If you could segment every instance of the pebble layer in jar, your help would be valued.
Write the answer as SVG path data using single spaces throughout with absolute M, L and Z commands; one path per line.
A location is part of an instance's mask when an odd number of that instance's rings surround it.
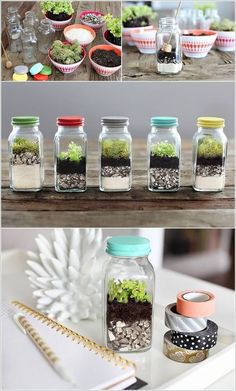
M 171 168 L 172 169 L 164 168 L 151 168 L 150 171 L 150 186 L 152 189 L 163 190 L 174 190 L 179 188 L 179 169 L 175 169 Z
M 75 173 L 73 174 L 61 174 L 57 175 L 57 182 L 61 190 L 77 190 L 75 189 L 81 190 L 85 190 L 86 186 L 86 179 L 84 174 L 79 174 Z

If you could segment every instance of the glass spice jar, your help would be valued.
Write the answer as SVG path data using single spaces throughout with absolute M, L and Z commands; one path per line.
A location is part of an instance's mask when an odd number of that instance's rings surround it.
M 42 53 L 44 54 L 48 54 L 49 49 L 50 49 L 55 38 L 55 29 L 54 29 L 51 21 L 44 19 L 42 19 L 38 28 L 38 50 Z
M 6 20 L 6 25 L 8 26 L 9 23 L 16 22 L 20 28 L 21 22 L 21 18 L 19 14 L 18 13 L 18 9 L 14 7 L 10 6 L 12 7 L 8 7 L 7 11 Z
M 87 142 L 87 136 L 83 128 L 85 120 L 84 117 L 76 116 L 66 116 L 57 118 L 58 130 L 54 137 L 55 155 L 54 174 L 55 172 L 55 190 L 58 192 L 83 192 L 87 189 L 86 181 Z
M 161 18 L 159 24 L 159 29 L 157 33 L 156 41 L 157 57 L 157 72 L 161 74 L 178 74 L 182 69 L 182 51 L 180 37 L 180 31 L 176 19 L 172 17 L 168 17 L 164 18 Z
M 132 160 L 132 139 L 128 130 L 129 120 L 127 117 L 104 117 L 101 119 L 102 129 L 99 138 L 99 163 L 100 171 L 99 175 L 100 189 L 102 191 L 108 191 L 112 192 L 117 191 L 128 191 L 131 189 L 132 181 L 132 174 L 131 170 Z
M 199 117 L 197 121 L 198 129 L 193 138 L 193 188 L 197 191 L 213 191 L 215 192 L 223 190 L 225 185 L 225 168 L 227 153 L 227 144 L 228 146 L 227 138 L 224 132 L 225 121 L 221 118 L 211 117 Z
M 27 27 L 22 30 L 21 39 L 22 39 L 23 53 L 23 59 L 24 63 L 32 63 L 37 61 L 37 38 L 33 29 L 28 27 Z
M 9 41 L 9 51 L 12 53 L 22 52 L 21 30 L 21 29 L 18 22 L 14 21 L 9 21 L 8 24 L 7 29 L 7 33 Z
M 114 351 L 127 352 L 139 352 L 147 350 L 151 348 L 152 340 L 153 316 L 153 312 L 155 285 L 154 269 L 148 259 L 148 255 L 150 252 L 150 241 L 146 238 L 135 236 L 117 236 L 108 239 L 106 251 L 109 255 L 109 259 L 106 265 L 104 285 L 104 319 L 105 341 L 106 346 Z
M 180 186 L 180 169 L 181 147 L 181 139 L 177 130 L 178 122 L 178 118 L 174 117 L 151 117 L 151 131 L 148 136 L 147 144 L 148 164 L 148 189 L 151 191 L 177 191 Z
M 13 117 L 12 120 L 13 129 L 8 138 L 9 162 L 9 176 L 11 189 L 15 191 L 38 191 L 42 189 L 44 177 L 43 160 L 43 136 L 39 129 L 39 117 Z
M 31 28 L 35 30 L 35 32 L 39 25 L 39 21 L 35 13 L 36 12 L 31 11 L 27 11 L 25 14 L 25 19 L 23 20 L 23 24 L 24 28 Z

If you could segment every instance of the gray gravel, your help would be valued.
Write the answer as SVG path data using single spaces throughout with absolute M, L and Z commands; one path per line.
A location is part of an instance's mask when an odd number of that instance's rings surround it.
M 125 177 L 129 176 L 131 170 L 130 166 L 121 166 L 117 167 L 109 166 L 103 166 L 101 170 L 101 175 L 105 177 Z
M 179 187 L 179 169 L 157 168 L 151 168 L 150 171 L 150 187 L 157 190 L 171 190 L 178 189 Z
M 24 152 L 26 153 L 17 154 L 13 154 L 12 159 L 12 163 L 15 165 L 23 165 L 21 164 L 32 165 L 38 164 L 40 163 L 40 159 L 39 156 L 30 152 Z
M 212 166 L 214 165 L 207 166 L 201 165 L 197 165 L 196 168 L 196 175 L 199 176 L 207 177 L 210 176 L 219 176 L 223 174 L 224 172 L 224 167 L 220 165 Z
M 74 189 L 85 190 L 86 186 L 86 179 L 84 174 L 80 174 L 74 173 L 76 174 L 61 174 L 57 175 L 57 181 L 61 190 L 67 190 Z

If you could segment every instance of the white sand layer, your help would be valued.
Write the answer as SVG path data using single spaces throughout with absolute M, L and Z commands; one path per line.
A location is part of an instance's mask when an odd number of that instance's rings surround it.
M 167 64 L 158 62 L 157 64 L 157 68 L 158 72 L 165 74 L 176 74 L 180 72 L 182 68 L 182 63 L 176 63 L 178 64 L 171 63 Z
M 13 188 L 16 189 L 39 189 L 41 186 L 41 181 L 40 164 L 31 165 L 27 165 L 24 164 L 20 165 L 13 165 L 12 168 L 12 180 Z
M 215 190 L 213 191 L 221 190 L 224 188 L 225 182 L 225 175 L 220 175 L 222 176 L 207 176 L 209 177 L 196 176 L 194 186 L 196 189 L 208 191 L 206 190 Z
M 129 190 L 130 186 L 130 178 L 129 176 L 125 177 L 121 177 L 117 176 L 119 177 L 101 177 L 101 188 L 106 191 L 107 190 L 120 191 Z

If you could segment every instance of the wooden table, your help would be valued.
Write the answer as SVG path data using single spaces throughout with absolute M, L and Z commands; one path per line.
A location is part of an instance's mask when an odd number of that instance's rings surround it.
M 88 56 L 88 54 L 83 62 L 75 72 L 65 75 L 63 74 L 53 66 L 53 73 L 49 79 L 51 81 L 56 80 L 73 81 L 77 80 L 84 81 L 92 80 L 99 81 L 116 81 L 121 79 L 121 72 L 118 72 L 109 77 L 103 77 L 98 75 L 91 66 Z M 115 17 L 120 17 L 121 11 L 120 6 L 120 2 L 116 1 L 83 1 L 79 2 L 73 2 L 73 6 L 75 11 L 75 15 L 72 20 L 71 24 L 80 23 L 79 17 L 80 11 L 91 9 L 100 11 L 106 14 L 111 12 Z M 17 7 L 23 20 L 26 11 L 31 10 L 35 12 L 40 20 L 43 18 L 39 3 L 37 2 L 5 1 L 7 2 L 2 2 L 2 19 L 3 21 L 7 11 L 7 8 L 12 5 Z M 7 70 L 4 65 L 5 61 L 2 56 L 2 81 L 12 80 L 12 77 L 14 69 Z M 18 65 L 23 63 L 22 53 L 9 53 L 9 56 L 14 66 Z M 105 43 L 102 34 L 102 30 L 99 30 L 96 35 L 95 39 L 87 49 L 87 51 L 93 46 Z M 38 51 L 37 61 L 46 64 L 51 65 L 50 61 L 47 55 L 42 54 Z M 2 41 L 5 47 L 8 48 L 8 40 L 6 32 L 5 23 L 2 22 Z M 56 33 L 55 39 L 64 39 L 63 31 Z M 28 80 L 33 81 L 30 76 Z M 26 65 L 30 67 L 30 64 Z
M 203 59 L 192 59 L 184 57 L 183 70 L 177 75 L 163 75 L 157 74 L 156 67 L 156 55 L 149 55 L 141 54 L 136 47 L 131 47 L 125 44 L 123 47 L 122 74 L 122 79 L 125 81 L 160 81 L 166 80 L 170 81 L 195 80 L 234 80 L 234 53 L 232 52 L 225 53 L 215 50 L 211 50 L 209 54 Z M 225 63 L 229 60 L 233 63 Z
M 88 190 L 83 193 L 56 193 L 54 189 L 52 141 L 45 142 L 45 186 L 43 190 L 37 193 L 27 193 L 13 192 L 9 189 L 7 148 L 6 141 L 3 142 L 2 187 L 2 221 L 3 227 L 45 227 L 49 226 L 54 227 L 144 227 L 234 227 L 234 144 L 230 141 L 226 177 L 226 186 L 224 192 L 214 193 L 202 193 L 193 191 L 191 184 L 191 141 L 183 141 L 181 176 L 181 189 L 175 193 L 155 193 L 147 190 L 146 160 L 146 140 L 134 140 L 133 147 L 133 187 L 130 192 L 110 193 L 99 192 L 98 185 L 97 154 L 97 141 L 89 141 L 88 164 Z

